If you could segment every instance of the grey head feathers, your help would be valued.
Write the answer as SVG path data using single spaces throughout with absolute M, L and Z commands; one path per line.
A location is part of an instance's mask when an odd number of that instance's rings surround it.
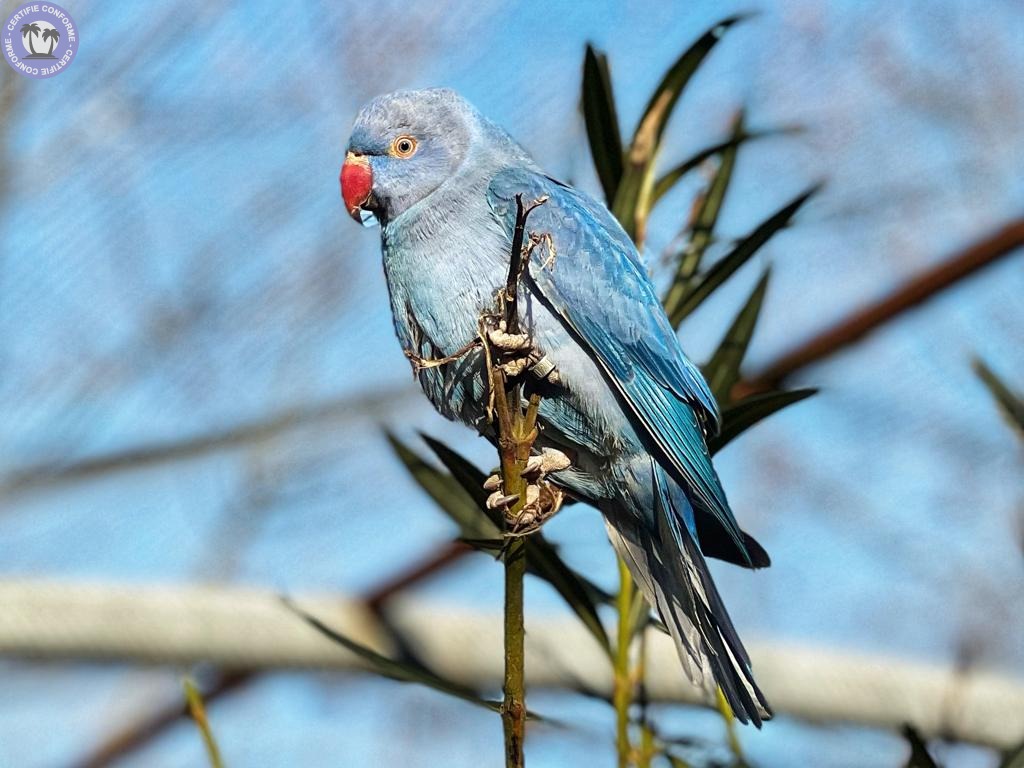
M 534 165 L 527 153 L 501 128 L 486 118 L 456 92 L 445 87 L 419 90 L 402 90 L 376 97 L 364 106 L 357 116 L 348 148 L 349 152 L 369 158 L 374 178 L 373 194 L 377 213 L 385 223 L 395 220 L 410 209 L 422 203 L 443 188 L 448 191 L 461 186 L 478 187 L 480 181 L 509 165 Z M 395 141 L 410 136 L 415 142 L 415 153 L 408 157 L 395 156 Z

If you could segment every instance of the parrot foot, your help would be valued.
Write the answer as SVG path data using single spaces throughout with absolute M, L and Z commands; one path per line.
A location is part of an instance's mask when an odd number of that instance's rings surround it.
M 520 537 L 530 535 L 538 530 L 559 511 L 564 500 L 564 493 L 554 485 L 544 480 L 540 480 L 527 486 L 526 495 L 527 503 L 522 509 L 515 513 L 506 513 L 507 537 Z
M 558 512 L 564 500 L 564 492 L 546 480 L 548 474 L 566 469 L 572 464 L 567 455 L 555 449 L 546 447 L 538 454 L 530 456 L 522 474 L 527 483 L 525 491 L 525 504 L 521 510 L 512 511 L 508 508 L 520 499 L 519 494 L 505 495 L 501 475 L 496 473 L 488 477 L 483 484 L 484 489 L 492 492 L 486 501 L 489 509 L 504 509 L 508 537 L 526 536 L 534 532 Z
M 515 334 L 507 332 L 504 320 L 500 321 L 496 328 L 491 328 L 486 331 L 487 341 L 491 347 L 497 350 L 505 361 L 499 365 L 507 377 L 513 378 L 527 371 L 538 380 L 545 380 L 556 385 L 561 383 L 557 369 L 547 356 L 534 344 L 530 335 L 525 333 Z

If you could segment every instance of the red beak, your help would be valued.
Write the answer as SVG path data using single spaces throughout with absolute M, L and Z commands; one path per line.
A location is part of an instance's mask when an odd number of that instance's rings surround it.
M 360 221 L 360 210 L 370 197 L 373 184 L 372 170 L 367 157 L 348 152 L 341 170 L 340 176 L 341 192 L 347 211 L 356 221 Z

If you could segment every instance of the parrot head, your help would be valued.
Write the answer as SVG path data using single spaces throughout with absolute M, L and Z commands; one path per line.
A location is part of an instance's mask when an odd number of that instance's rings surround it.
M 356 119 L 340 175 L 341 192 L 347 210 L 352 217 L 365 223 L 370 215 L 385 223 L 427 197 L 455 174 L 468 152 L 476 119 L 474 109 L 453 91 L 444 88 L 415 91 L 402 91 L 377 97 L 363 107 Z

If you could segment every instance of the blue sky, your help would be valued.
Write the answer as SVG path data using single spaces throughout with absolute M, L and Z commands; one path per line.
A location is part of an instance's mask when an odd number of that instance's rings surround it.
M 48 81 L 17 81 L 4 70 L 0 86 L 18 85 L 4 127 L 6 196 L 0 197 L 0 472 L 204 434 L 299 405 L 352 397 L 350 415 L 291 431 L 267 444 L 0 498 L 0 575 L 140 582 L 228 581 L 287 589 L 363 590 L 418 558 L 454 532 L 391 458 L 379 427 L 440 435 L 486 464 L 490 453 L 469 434 L 435 416 L 417 394 L 391 329 L 375 231 L 355 227 L 339 204 L 337 173 L 353 114 L 366 98 L 401 86 L 452 85 L 512 132 L 552 174 L 597 193 L 577 106 L 582 47 L 589 39 L 609 52 L 624 130 L 630 130 L 660 74 L 687 43 L 737 3 L 455 3 L 438 10 L 398 3 L 66 3 L 81 29 L 80 55 L 68 71 Z M 773 554 L 774 568 L 756 575 L 715 566 L 718 583 L 743 634 L 949 662 L 969 639 L 982 666 L 1024 676 L 1024 579 L 1016 520 L 1024 507 L 1020 448 L 969 369 L 972 355 L 982 354 L 1010 381 L 1024 382 L 1024 270 L 1017 254 L 798 378 L 823 393 L 762 425 L 723 452 L 717 463 L 737 515 Z M 687 91 L 669 131 L 666 163 L 723 136 L 734 109 L 745 104 L 753 126 L 802 123 L 805 133 L 746 147 L 720 224 L 724 238 L 740 236 L 814 180 L 828 179 L 825 193 L 681 330 L 685 349 L 702 361 L 765 264 L 774 272 L 750 358 L 755 367 L 1024 210 L 1022 18 L 1012 2 L 988 3 L 983 16 L 964 3 L 803 2 L 784 0 L 730 33 Z M 498 760 L 499 729 L 491 717 L 424 692 L 374 680 L 280 674 L 268 677 L 213 712 L 231 765 L 344 765 L 491 765 Z M 0 766 L 54 766 L 66 763 L 141 705 L 175 697 L 180 671 L 0 662 L 12 706 L 0 703 Z M 744 740 L 765 766 L 791 765 L 799 753 L 828 766 L 895 765 L 902 748 L 893 736 L 849 728 L 814 729 L 783 720 Z M 548 694 L 549 707 L 592 723 L 589 735 L 539 734 L 530 764 L 567 765 L 582 749 L 593 767 L 612 764 L 608 713 L 592 704 Z M 572 563 L 606 584 L 615 573 L 597 514 L 573 508 L 548 528 Z M 438 604 L 496 608 L 499 571 L 478 557 L 416 592 Z M 182 726 L 124 765 L 195 766 L 199 742 Z M 668 199 L 653 220 L 648 256 L 653 267 L 688 209 L 693 181 Z M 558 598 L 534 584 L 528 609 L 538 615 L 562 611 Z M 680 729 L 715 728 L 700 713 L 673 713 Z

